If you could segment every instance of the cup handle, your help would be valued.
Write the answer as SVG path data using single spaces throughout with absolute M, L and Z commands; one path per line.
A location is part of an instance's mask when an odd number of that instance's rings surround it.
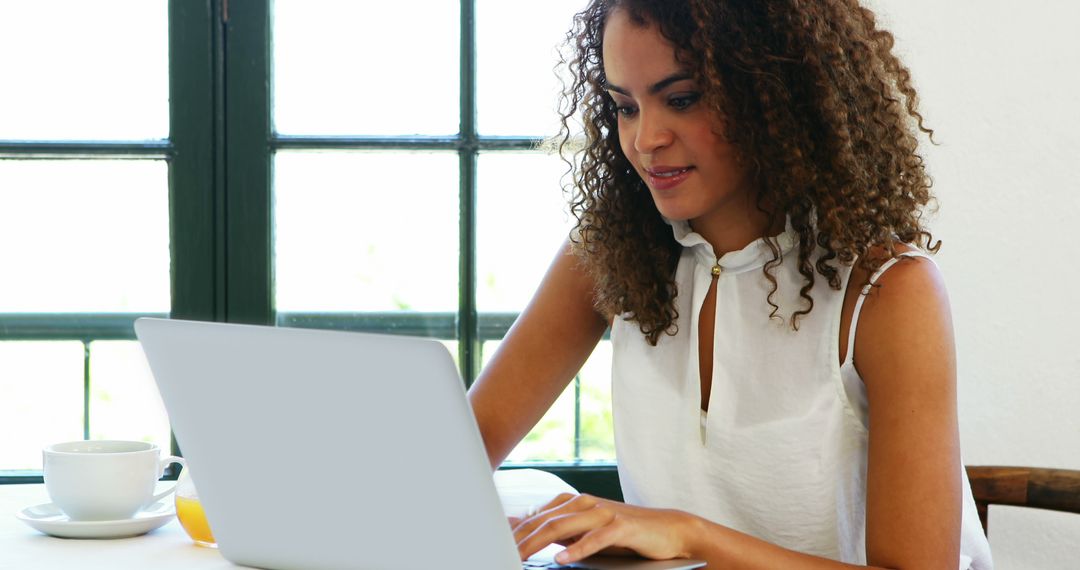
M 170 456 L 160 460 L 159 467 L 159 478 L 164 472 L 165 468 L 171 464 L 179 464 L 181 468 L 186 469 L 186 462 L 183 457 L 174 456 Z M 153 496 L 147 504 L 152 504 L 158 501 L 172 493 L 176 490 L 176 483 L 164 491 Z

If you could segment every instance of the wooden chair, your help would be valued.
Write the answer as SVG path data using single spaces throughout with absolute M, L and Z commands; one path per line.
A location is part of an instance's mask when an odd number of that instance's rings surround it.
M 1065 512 L 1080 513 L 1080 471 L 1029 467 L 983 466 L 967 466 L 966 469 L 984 533 L 988 530 L 988 506 L 994 504 L 1037 508 Z

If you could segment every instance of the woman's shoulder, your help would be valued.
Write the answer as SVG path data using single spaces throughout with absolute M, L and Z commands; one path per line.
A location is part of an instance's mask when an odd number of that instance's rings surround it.
M 857 289 L 855 295 L 864 295 L 861 313 L 858 317 L 858 338 L 854 347 L 857 370 L 870 392 L 880 395 L 892 392 L 879 390 L 883 386 L 896 384 L 893 380 L 911 383 L 907 359 L 912 358 L 916 361 L 927 361 L 929 355 L 936 355 L 936 362 L 949 363 L 953 344 L 951 309 L 943 278 L 936 264 L 925 256 L 901 256 L 874 280 L 873 286 Z M 916 247 L 896 247 L 897 254 L 920 251 Z M 897 256 L 886 255 L 885 263 Z M 872 385 L 879 389 L 870 391 Z
M 859 289 L 865 290 L 865 298 L 860 318 L 860 329 L 865 325 L 870 329 L 892 329 L 907 321 L 938 317 L 949 314 L 949 304 L 943 276 L 937 265 L 923 250 L 909 244 L 898 244 L 892 256 L 885 248 L 873 248 L 870 252 L 872 263 L 870 268 L 857 264 L 853 271 L 852 279 L 858 279 Z M 872 286 L 864 289 L 866 283 Z
M 908 293 L 933 284 L 941 280 L 941 273 L 929 253 L 919 247 L 909 244 L 899 243 L 894 246 L 894 253 L 890 253 L 885 246 L 872 246 L 865 257 L 869 264 L 858 260 L 852 269 L 851 282 L 860 289 L 873 279 L 873 286 L 870 292 L 881 290 L 887 285 L 896 293 Z

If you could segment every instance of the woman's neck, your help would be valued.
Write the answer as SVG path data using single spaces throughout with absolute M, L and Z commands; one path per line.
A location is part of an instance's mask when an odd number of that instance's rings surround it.
M 786 220 L 779 216 L 772 220 L 755 206 L 744 211 L 730 210 L 712 213 L 689 221 L 690 227 L 710 244 L 717 258 L 721 257 L 726 253 L 740 250 L 761 237 L 779 235 L 785 230 Z

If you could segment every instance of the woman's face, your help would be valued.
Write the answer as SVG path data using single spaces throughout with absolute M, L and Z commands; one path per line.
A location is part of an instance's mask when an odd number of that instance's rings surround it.
M 608 83 L 606 88 L 618 108 L 618 133 L 622 150 L 647 185 L 660 213 L 668 219 L 690 221 L 700 234 L 705 227 L 721 228 L 731 223 L 744 223 L 749 203 L 744 169 L 738 164 L 735 148 L 715 131 L 721 131 L 719 118 L 705 107 L 700 88 L 690 72 L 676 61 L 674 48 L 652 24 L 642 27 L 631 21 L 625 10 L 616 8 L 609 16 L 604 35 L 603 60 Z

